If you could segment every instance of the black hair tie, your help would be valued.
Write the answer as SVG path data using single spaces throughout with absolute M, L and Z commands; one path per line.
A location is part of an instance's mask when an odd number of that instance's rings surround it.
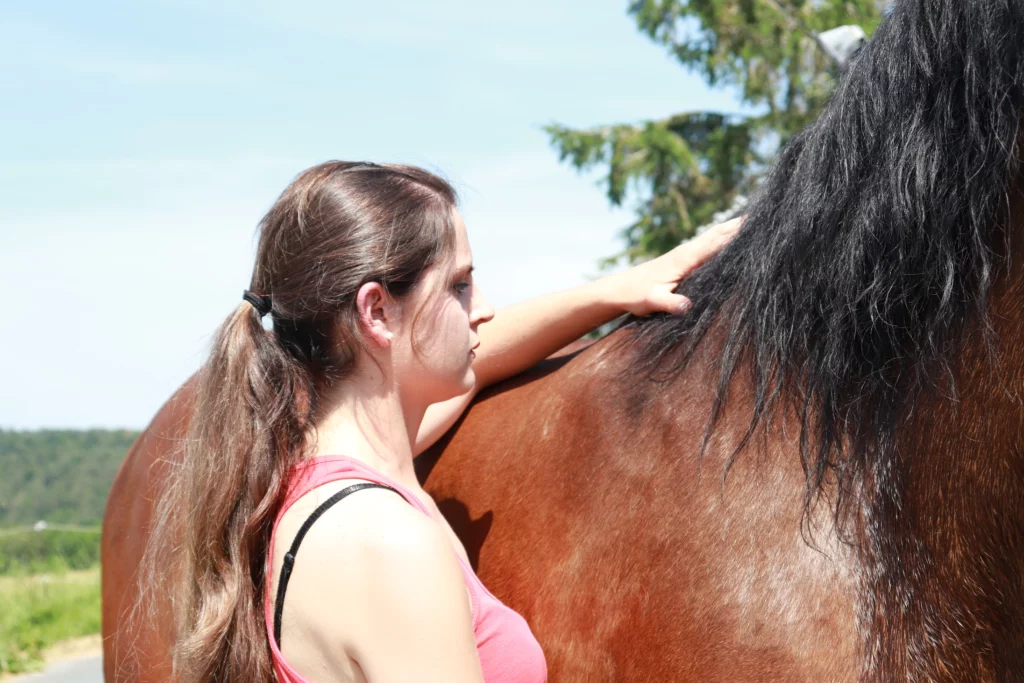
M 271 312 L 272 306 L 272 301 L 270 296 L 266 296 L 254 294 L 247 290 L 243 290 L 243 299 L 251 304 L 257 311 L 260 315 L 261 318 Z

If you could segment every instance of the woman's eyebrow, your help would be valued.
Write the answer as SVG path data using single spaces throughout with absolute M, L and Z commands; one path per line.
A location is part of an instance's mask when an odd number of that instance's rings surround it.
M 470 265 L 463 267 L 456 272 L 457 277 L 466 277 L 473 272 L 474 266 L 470 264 Z

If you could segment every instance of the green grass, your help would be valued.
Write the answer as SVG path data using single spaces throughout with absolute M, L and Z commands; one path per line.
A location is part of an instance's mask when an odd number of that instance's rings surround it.
M 35 670 L 41 667 L 43 651 L 57 642 L 71 638 L 100 632 L 100 575 L 99 566 L 88 570 L 59 574 L 16 577 L 0 577 L 0 673 L 17 673 Z
M 0 542 L 0 674 L 22 672 L 41 668 L 44 651 L 63 640 L 100 633 L 99 529 L 108 492 L 115 473 L 138 433 L 125 430 L 49 430 L 19 432 L 0 429 Z M 50 528 L 38 533 L 30 529 L 40 520 L 45 520 Z M 43 583 L 42 574 L 50 577 Z

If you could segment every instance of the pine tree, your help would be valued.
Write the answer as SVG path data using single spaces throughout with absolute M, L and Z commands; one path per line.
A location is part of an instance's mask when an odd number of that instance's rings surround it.
M 616 206 L 634 200 L 636 220 L 622 231 L 626 249 L 602 262 L 606 266 L 622 260 L 632 263 L 662 254 L 693 235 L 696 229 L 753 191 L 777 147 L 816 118 L 833 89 L 840 67 L 815 38 L 818 33 L 843 25 L 860 26 L 869 36 L 883 16 L 884 0 L 632 0 L 627 10 L 641 32 L 665 47 L 682 66 L 701 75 L 709 85 L 735 89 L 742 103 L 755 114 L 746 116 L 710 111 L 683 112 L 661 120 L 603 126 L 588 130 L 574 130 L 556 123 L 544 127 L 561 158 L 579 170 L 606 168 L 603 184 L 609 201 Z

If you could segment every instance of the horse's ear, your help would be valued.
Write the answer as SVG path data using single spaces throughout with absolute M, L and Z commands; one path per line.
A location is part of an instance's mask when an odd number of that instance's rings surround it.
M 845 69 L 850 62 L 868 41 L 867 35 L 859 25 L 844 25 L 818 34 L 817 38 L 822 48 L 836 63 L 840 69 Z

